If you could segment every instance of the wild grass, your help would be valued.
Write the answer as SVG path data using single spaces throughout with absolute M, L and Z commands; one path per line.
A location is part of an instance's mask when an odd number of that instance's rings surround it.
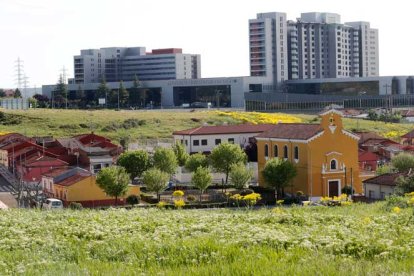
M 9 210 L 0 213 L 0 274 L 59 275 L 213 275 L 334 275 L 414 273 L 414 226 L 412 209 L 404 209 L 398 214 L 386 211 L 382 203 L 368 205 L 357 204 L 344 207 L 301 207 L 254 210 L 249 209 L 173 210 L 144 209 L 122 210 L 43 211 L 29 210 Z
M 30 136 L 45 136 L 66 137 L 82 133 L 93 131 L 98 134 L 103 135 L 117 142 L 121 136 L 129 135 L 132 141 L 147 138 L 171 138 L 173 131 L 186 129 L 199 126 L 204 124 L 211 125 L 233 124 L 245 122 L 245 118 L 249 118 L 249 121 L 257 118 L 258 122 L 262 122 L 264 118 L 268 118 L 268 123 L 281 120 L 287 116 L 283 114 L 267 114 L 261 117 L 259 113 L 230 112 L 226 115 L 221 112 L 202 110 L 191 111 L 187 109 L 179 110 L 141 110 L 133 111 L 97 110 L 93 111 L 81 110 L 32 109 L 27 111 L 15 110 L 1 110 L 7 115 L 5 120 L 0 120 L 0 132 L 18 132 Z M 344 118 L 344 127 L 352 131 L 373 131 L 390 138 L 396 138 L 405 133 L 412 130 L 412 124 L 397 124 Z M 318 115 L 289 114 L 306 123 L 319 123 Z M 288 122 L 295 121 L 288 118 Z

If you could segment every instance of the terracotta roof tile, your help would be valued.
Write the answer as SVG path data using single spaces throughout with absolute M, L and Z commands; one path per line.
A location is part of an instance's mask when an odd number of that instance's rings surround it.
M 270 138 L 291 139 L 306 140 L 310 138 L 323 131 L 323 130 L 319 124 L 313 124 L 291 123 L 281 123 L 276 125 L 270 130 L 262 133 L 255 137 L 262 138 Z
M 55 183 L 54 184 L 62 186 L 70 186 L 77 183 L 82 180 L 87 178 L 91 176 L 91 174 L 88 174 L 78 173 L 76 174 L 71 176 L 62 180 L 62 181 Z
M 255 125 L 251 124 L 241 124 L 237 125 L 232 125 L 210 126 L 202 126 L 195 128 L 179 131 L 173 132 L 173 135 L 203 135 L 222 134 L 245 133 L 260 133 L 271 129 L 275 127 L 275 124 L 259 124 Z
M 398 185 L 397 184 L 396 181 L 398 178 L 399 177 L 405 175 L 402 173 L 388 173 L 386 174 L 381 175 L 362 181 L 365 183 L 381 185 L 394 186 Z

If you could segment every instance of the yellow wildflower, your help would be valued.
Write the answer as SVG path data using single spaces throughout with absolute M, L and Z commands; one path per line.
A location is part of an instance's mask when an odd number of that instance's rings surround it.
M 185 206 L 185 201 L 182 199 L 178 199 L 180 200 L 175 200 L 174 203 L 175 207 L 179 209 Z
M 177 191 L 174 191 L 172 195 L 175 197 L 180 197 L 184 196 L 184 192 L 180 190 L 175 190 Z
M 392 211 L 392 212 L 397 214 L 401 212 L 401 208 L 400 208 L 397 206 L 393 208 Z

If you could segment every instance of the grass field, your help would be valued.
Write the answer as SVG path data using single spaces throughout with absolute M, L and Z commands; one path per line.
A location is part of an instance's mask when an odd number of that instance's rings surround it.
M 146 138 L 169 138 L 174 130 L 181 130 L 206 124 L 213 125 L 220 125 L 225 122 L 229 124 L 248 122 L 257 122 L 276 123 L 280 121 L 285 122 L 318 122 L 317 115 L 307 115 L 299 114 L 289 115 L 274 113 L 269 114 L 246 112 L 222 112 L 199 110 L 192 112 L 188 110 L 168 110 L 124 111 L 102 110 L 95 111 L 75 110 L 66 110 L 37 109 L 33 110 L 23 111 L 2 110 L 6 117 L 0 119 L 0 132 L 18 132 L 30 136 L 39 136 L 52 135 L 56 137 L 65 137 L 86 132 L 93 131 L 98 134 L 104 135 L 116 141 L 123 135 L 130 135 L 131 140 Z M 412 124 L 394 124 L 352 119 L 344 119 L 345 127 L 350 130 L 367 130 L 374 131 L 391 138 L 397 137 L 412 129 Z
M 300 207 L 253 210 L 240 209 L 192 210 L 168 210 L 146 209 L 96 211 L 92 210 L 74 211 L 68 210 L 60 211 L 14 210 L 0 211 L 0 274 L 59 275 L 252 275 L 381 275 L 395 273 L 414 274 L 414 226 L 412 209 L 403 209 L 399 214 L 384 210 L 383 203 L 369 205 L 354 205 L 342 207 Z

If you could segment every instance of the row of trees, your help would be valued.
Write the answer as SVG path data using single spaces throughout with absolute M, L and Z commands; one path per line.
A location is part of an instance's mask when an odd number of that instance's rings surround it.
M 97 181 L 98 185 L 109 195 L 114 197 L 117 202 L 117 198 L 126 194 L 129 182 L 137 177 L 142 179 L 148 190 L 156 193 L 159 201 L 160 194 L 167 186 L 169 180 L 176 170 L 178 166 L 183 166 L 192 173 L 192 178 L 191 182 L 194 187 L 200 190 L 200 200 L 202 195 L 212 182 L 211 171 L 219 172 L 225 174 L 225 180 L 223 184 L 228 184 L 228 180 L 237 189 L 243 189 L 250 183 L 253 173 L 251 170 L 246 169 L 247 156 L 244 152 L 238 145 L 227 143 L 222 143 L 214 149 L 208 157 L 200 153 L 189 155 L 187 154 L 183 145 L 177 142 L 171 149 L 167 148 L 157 148 L 152 157 L 145 151 L 141 150 L 126 152 L 121 155 L 118 160 L 118 166 L 105 168 L 98 174 Z M 296 176 L 296 167 L 288 161 L 276 158 L 268 161 L 262 173 L 264 179 L 268 186 L 274 188 L 278 196 L 283 195 L 283 189 L 289 184 L 291 179 Z
M 139 79 L 135 76 L 132 87 L 125 88 L 123 81 L 120 81 L 118 89 L 113 90 L 108 87 L 104 78 L 102 81 L 96 91 L 84 91 L 81 85 L 79 85 L 75 93 L 71 93 L 70 94 L 62 76 L 61 75 L 52 93 L 51 98 L 38 94 L 33 97 L 37 102 L 37 106 L 43 108 L 49 107 L 58 108 L 68 107 L 74 105 L 78 107 L 84 107 L 88 105 L 94 106 L 98 105 L 98 99 L 105 99 L 106 103 L 106 106 L 119 107 L 127 107 L 131 106 L 140 107 L 145 107 L 146 103 L 146 98 L 148 93 L 148 89 L 143 88 Z
M 13 96 L 15 98 L 22 98 L 22 96 L 21 92 L 17 87 L 14 91 Z M 0 98 L 6 97 L 6 91 L 5 93 L 4 89 L 0 89 Z

